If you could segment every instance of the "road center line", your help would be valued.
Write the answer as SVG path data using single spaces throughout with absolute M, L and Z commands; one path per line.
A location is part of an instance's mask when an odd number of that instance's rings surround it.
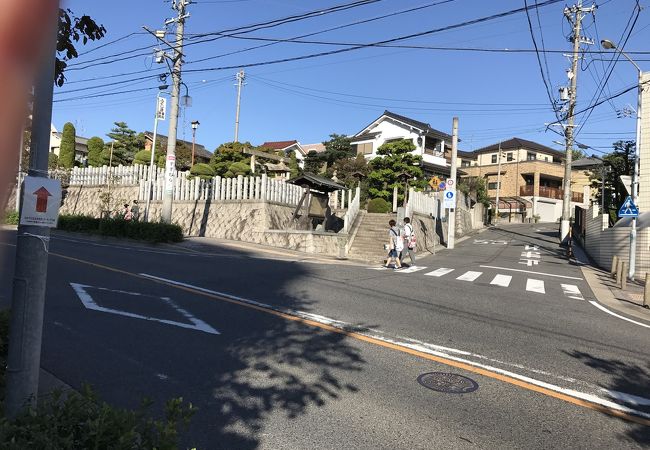
M 567 279 L 582 280 L 584 278 L 560 275 L 540 272 L 520 269 L 507 268 L 503 267 L 484 265 L 480 265 L 481 268 L 489 268 L 501 270 L 520 272 L 533 274 L 537 275 L 555 277 Z
M 365 342 L 391 349 L 478 374 L 561 400 L 576 405 L 646 426 L 650 426 L 650 413 L 636 410 L 599 397 L 595 395 L 564 388 L 512 372 L 433 350 L 422 345 L 396 340 L 349 328 L 349 324 L 309 313 L 309 319 L 283 312 L 262 303 L 197 287 L 186 284 L 144 274 L 136 274 L 120 269 L 55 253 L 49 253 L 54 256 L 118 273 L 159 283 L 197 294 L 202 294 L 211 298 L 247 307 L 290 320 L 344 335 Z

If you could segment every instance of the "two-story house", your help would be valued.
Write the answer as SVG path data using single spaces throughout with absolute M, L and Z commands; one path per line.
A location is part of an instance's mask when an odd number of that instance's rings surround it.
M 493 201 L 494 208 L 497 191 L 498 181 L 500 177 L 500 187 L 499 191 L 500 203 L 498 207 L 501 214 L 507 213 L 525 219 L 537 215 L 543 222 L 555 222 L 561 217 L 562 208 L 564 170 L 564 153 L 538 143 L 519 138 L 513 138 L 474 151 L 475 161 L 461 158 L 461 165 L 466 177 L 480 177 L 486 179 L 488 195 Z M 584 170 L 573 170 L 576 176 L 572 176 L 572 205 L 582 205 L 589 202 L 590 193 L 589 182 L 580 176 Z M 501 152 L 501 169 L 499 178 L 499 148 Z
M 412 154 L 422 156 L 422 167 L 427 177 L 435 175 L 450 176 L 450 167 L 445 157 L 445 149 L 451 148 L 451 136 L 443 132 L 434 129 L 427 123 L 421 122 L 386 110 L 382 115 L 352 137 L 351 142 L 358 154 L 362 154 L 367 159 L 373 159 L 379 156 L 377 152 L 378 148 L 385 143 L 395 140 L 406 139 L 411 140 L 416 147 Z

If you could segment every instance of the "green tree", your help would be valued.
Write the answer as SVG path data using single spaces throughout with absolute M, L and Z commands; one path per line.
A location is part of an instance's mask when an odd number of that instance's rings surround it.
M 632 139 L 627 141 L 618 141 L 613 144 L 613 151 L 602 158 L 605 164 L 610 167 L 605 177 L 605 189 L 606 193 L 605 202 L 605 208 L 617 211 L 623 203 L 628 194 L 626 188 L 620 180 L 620 175 L 633 175 L 636 144 Z M 592 187 L 597 189 L 596 197 L 599 203 L 601 200 L 601 174 L 597 171 L 593 171 L 589 174 Z
M 177 141 L 176 149 L 175 153 L 176 159 L 176 169 L 182 171 L 189 170 L 191 166 L 191 143 L 190 145 Z
M 123 164 L 128 164 L 132 162 L 136 153 L 140 150 L 144 148 L 144 136 L 142 133 L 138 134 L 134 130 L 130 129 L 125 122 L 114 122 L 115 127 L 107 135 L 114 143 L 114 159 L 117 152 L 120 154 L 120 159 L 124 161 Z
M 243 152 L 244 149 L 252 150 L 253 146 L 248 142 L 243 143 L 235 142 L 229 142 L 220 145 L 214 152 L 210 161 L 210 165 L 214 168 L 215 175 L 225 177 L 231 177 L 240 174 L 244 175 L 250 172 L 250 157 Z M 244 170 L 246 166 L 247 172 Z
M 84 45 L 90 40 L 93 41 L 98 40 L 104 37 L 106 30 L 103 25 L 99 25 L 90 17 L 86 15 L 77 16 L 69 9 L 59 9 L 57 44 L 57 55 L 55 69 L 55 84 L 59 86 L 63 85 L 65 81 L 64 73 L 67 66 L 67 62 L 78 57 L 78 53 L 74 43 L 81 40 Z
M 577 161 L 577 160 L 585 158 L 587 156 L 582 149 L 573 149 L 572 152 L 572 161 Z
M 344 135 L 334 134 L 330 134 L 330 140 L 323 142 L 326 150 L 320 155 L 322 162 L 326 163 L 329 168 L 338 160 L 350 158 L 355 156 L 355 151 L 351 144 L 351 138 Z
M 94 136 L 88 140 L 88 162 L 89 166 L 96 167 L 100 167 L 102 164 L 102 152 L 105 145 L 104 141 L 100 137 Z
M 111 143 L 106 143 L 104 148 L 101 154 L 101 165 L 111 165 L 114 167 L 120 165 L 127 165 L 128 162 L 125 156 L 125 151 L 123 147 L 119 146 L 114 142 L 109 142 Z
M 401 178 L 402 174 L 406 174 L 410 177 L 409 182 L 410 187 L 423 188 L 426 182 L 423 178 L 423 173 L 420 165 L 422 160 L 421 156 L 411 154 L 416 148 L 412 141 L 407 139 L 399 140 L 388 142 L 379 147 L 377 151 L 378 155 L 383 156 L 373 159 L 370 163 L 370 172 L 368 178 L 370 198 L 382 198 L 388 201 L 392 201 L 393 189 L 396 185 L 398 188 L 398 202 L 403 200 L 403 192 L 404 180 Z
M 197 163 L 191 167 L 190 172 L 191 176 L 196 176 L 202 179 L 211 179 L 214 175 L 214 169 L 209 164 L 203 163 Z
M 49 153 L 48 158 L 48 169 L 50 170 L 54 170 L 58 168 L 59 166 L 59 160 L 58 156 L 54 153 Z
M 467 177 L 462 179 L 458 184 L 458 189 L 459 191 L 469 195 L 475 197 L 477 202 L 483 204 L 488 207 L 489 203 L 489 198 L 487 194 L 487 187 L 486 183 L 485 178 L 479 177 Z
M 137 152 L 134 157 L 133 164 L 149 165 L 150 163 L 151 155 L 151 151 L 149 150 L 142 150 L 138 152 Z
M 300 168 L 298 162 L 295 152 L 290 153 L 289 167 L 291 172 L 291 178 L 294 178 L 298 176 L 300 172 Z
M 312 150 L 306 156 L 304 160 L 304 172 L 307 172 L 317 174 L 321 173 L 321 170 L 323 165 L 323 161 L 320 156 L 316 151 Z
M 75 155 L 76 132 L 74 125 L 69 122 L 64 125 L 62 134 L 59 157 L 59 163 L 61 167 L 68 169 L 74 167 Z

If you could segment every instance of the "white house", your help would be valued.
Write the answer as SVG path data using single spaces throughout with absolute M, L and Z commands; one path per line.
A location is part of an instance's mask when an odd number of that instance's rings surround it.
M 363 154 L 366 159 L 378 158 L 377 149 L 386 142 L 401 139 L 410 139 L 416 147 L 412 154 L 422 156 L 424 174 L 450 175 L 450 168 L 445 156 L 445 150 L 450 149 L 452 136 L 434 129 L 429 124 L 396 114 L 386 110 L 381 116 L 352 137 L 352 145 L 356 148 L 357 154 Z
M 300 143 L 296 139 L 291 141 L 277 141 L 273 142 L 269 141 L 263 143 L 261 146 L 262 147 L 278 151 L 282 151 L 286 156 L 290 156 L 291 152 L 295 154 L 299 167 L 304 167 L 304 160 L 307 152 Z

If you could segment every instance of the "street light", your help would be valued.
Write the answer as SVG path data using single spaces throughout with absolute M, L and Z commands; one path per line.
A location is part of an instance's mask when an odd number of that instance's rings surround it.
M 193 131 L 192 152 L 191 162 L 191 166 L 194 166 L 195 152 L 195 141 L 196 131 L 201 123 L 197 120 L 191 122 L 191 126 Z
M 615 50 L 625 57 L 637 69 L 638 75 L 638 95 L 637 104 L 636 135 L 635 158 L 632 187 L 632 202 L 637 205 L 639 185 L 640 146 L 641 144 L 641 128 L 642 86 L 642 77 L 643 73 L 640 67 L 621 49 L 616 46 L 611 40 L 603 39 L 600 43 L 604 49 Z M 633 217 L 630 235 L 629 278 L 634 281 L 634 277 L 636 262 L 636 246 L 637 224 L 637 218 Z
M 144 221 L 148 223 L 151 198 L 153 194 L 154 163 L 155 152 L 156 147 L 158 120 L 165 120 L 166 112 L 166 99 L 161 98 L 161 94 L 167 93 L 164 91 L 170 86 L 166 85 L 160 85 L 158 88 L 159 90 L 157 94 L 153 134 L 150 161 L 147 194 L 147 201 L 144 214 Z

